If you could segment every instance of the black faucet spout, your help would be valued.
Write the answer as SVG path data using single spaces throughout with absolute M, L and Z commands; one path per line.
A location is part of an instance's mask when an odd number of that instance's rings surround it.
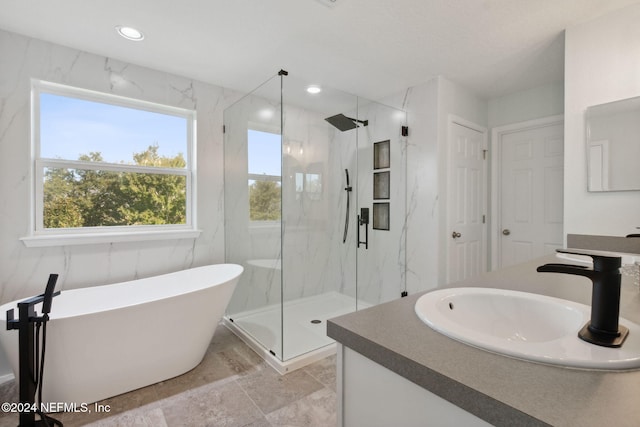
M 556 263 L 550 263 L 538 267 L 537 270 L 539 272 L 552 272 L 570 274 L 583 276 L 588 277 L 592 277 L 593 270 L 592 270 L 585 266 Z
M 577 275 L 589 278 L 592 282 L 591 320 L 582 329 L 578 334 L 580 338 L 593 344 L 609 347 L 621 347 L 628 334 L 628 329 L 619 324 L 619 317 L 621 282 L 621 258 L 590 251 L 572 250 L 558 250 L 558 252 L 581 255 L 589 255 L 593 260 L 593 268 L 577 265 L 554 263 L 543 265 L 537 268 L 537 272 L 550 272 Z

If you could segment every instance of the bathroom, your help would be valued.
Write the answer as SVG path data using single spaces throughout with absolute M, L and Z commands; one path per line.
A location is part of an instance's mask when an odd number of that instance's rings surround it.
M 3 25 L 0 40 L 2 55 L 2 111 L 0 119 L 1 181 L 2 194 L 0 260 L 2 303 L 40 293 L 49 273 L 56 272 L 64 277 L 64 289 L 119 282 L 207 264 L 224 262 L 225 247 L 224 216 L 223 111 L 243 96 L 243 92 L 176 75 L 159 67 L 138 65 L 79 50 L 49 41 L 19 35 L 20 31 Z M 198 170 L 197 203 L 198 237 L 154 241 L 95 243 L 87 245 L 28 247 L 21 241 L 30 231 L 30 124 L 29 90 L 31 77 L 41 79 L 188 109 L 195 109 L 198 117 Z M 564 79 L 488 98 L 457 83 L 446 75 L 429 78 L 379 94 L 385 103 L 408 112 L 407 198 L 406 289 L 409 295 L 434 288 L 447 280 L 446 246 L 451 233 L 446 223 L 446 170 L 443 166 L 449 114 L 460 117 L 488 130 L 513 123 L 564 114 L 564 234 L 625 235 L 635 231 L 640 204 L 637 192 L 591 194 L 585 190 L 584 135 L 582 115 L 587 106 L 637 96 L 640 91 L 637 79 L 627 71 L 637 69 L 636 56 L 625 52 L 637 52 L 640 42 L 637 30 L 616 41 L 617 50 L 609 49 L 611 42 L 599 42 L 598 35 L 621 26 L 638 16 L 638 4 L 621 12 L 607 10 L 603 17 L 568 30 L 560 40 L 551 41 L 551 49 L 559 46 L 558 67 L 564 62 Z M 287 65 L 283 62 L 269 68 L 259 80 L 248 82 L 246 93 Z M 320 15 L 340 12 L 340 3 L 333 9 L 308 1 Z M 0 375 L 10 375 L 10 368 L 4 363 Z M 306 69 L 308 75 L 296 76 L 305 79 L 313 78 L 312 70 Z M 365 88 L 354 87 L 344 88 L 358 93 Z M 607 220 L 614 212 L 615 220 Z M 250 63 L 237 68 L 251 67 Z M 410 55 L 402 61 L 410 62 Z

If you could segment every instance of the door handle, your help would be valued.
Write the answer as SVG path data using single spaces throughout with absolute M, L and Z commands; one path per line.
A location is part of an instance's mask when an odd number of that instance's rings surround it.
M 459 238 L 463 235 L 461 233 L 454 231 L 453 230 L 452 237 L 452 238 L 457 239 L 455 238 Z
M 504 236 L 509 236 L 511 233 L 509 229 L 504 229 L 503 228 L 502 233 Z
M 361 212 L 357 219 L 358 223 L 357 234 L 358 245 L 356 246 L 359 248 L 361 244 L 365 244 L 365 249 L 368 249 L 368 236 L 369 214 L 369 208 L 361 208 Z M 363 241 L 360 240 L 360 225 L 365 225 L 365 240 Z

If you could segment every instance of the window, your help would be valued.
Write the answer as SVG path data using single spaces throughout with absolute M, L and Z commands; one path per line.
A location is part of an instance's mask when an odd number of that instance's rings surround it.
M 278 134 L 248 129 L 248 173 L 249 195 L 249 215 L 250 221 L 280 221 L 281 215 L 281 136 Z
M 33 236 L 103 235 L 161 233 L 169 231 L 194 231 L 195 146 L 194 137 L 195 115 L 193 111 L 34 80 L 32 87 L 34 191 Z

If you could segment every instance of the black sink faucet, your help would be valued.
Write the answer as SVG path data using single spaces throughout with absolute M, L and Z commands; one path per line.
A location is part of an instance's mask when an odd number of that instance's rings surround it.
M 621 347 L 628 334 L 628 329 L 619 324 L 619 317 L 621 282 L 621 257 L 608 255 L 601 252 L 575 249 L 558 249 L 557 252 L 570 254 L 591 256 L 593 263 L 593 268 L 577 265 L 555 263 L 543 265 L 537 268 L 537 272 L 551 272 L 578 275 L 591 279 L 592 285 L 591 319 L 578 333 L 579 338 L 590 343 L 607 347 Z

